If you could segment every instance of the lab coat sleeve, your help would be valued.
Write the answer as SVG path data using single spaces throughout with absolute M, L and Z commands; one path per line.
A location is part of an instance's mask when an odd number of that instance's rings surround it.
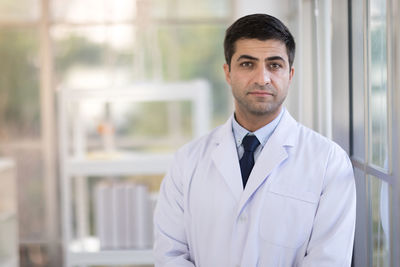
M 183 185 L 181 171 L 177 160 L 175 159 L 174 163 L 165 177 L 162 182 L 154 216 L 154 228 L 155 240 L 154 244 L 155 264 L 156 267 L 191 267 L 195 266 L 189 259 L 190 257 L 188 245 L 185 232 L 184 222 Z
M 335 145 L 330 154 L 327 164 L 323 190 L 321 194 L 319 203 L 315 217 L 312 232 L 307 249 L 306 254 L 301 265 L 303 267 L 347 267 L 351 266 L 351 262 L 355 227 L 356 207 L 356 195 L 353 169 L 350 161 L 345 152 Z

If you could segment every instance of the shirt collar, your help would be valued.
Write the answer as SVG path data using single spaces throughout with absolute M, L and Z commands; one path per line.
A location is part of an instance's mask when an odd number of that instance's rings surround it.
M 242 143 L 243 138 L 248 134 L 256 136 L 263 148 L 266 143 L 279 123 L 282 116 L 285 110 L 284 106 L 279 115 L 272 121 L 254 132 L 250 132 L 239 124 L 236 120 L 235 116 L 233 116 L 232 123 L 232 130 L 234 135 L 236 146 L 239 147 Z

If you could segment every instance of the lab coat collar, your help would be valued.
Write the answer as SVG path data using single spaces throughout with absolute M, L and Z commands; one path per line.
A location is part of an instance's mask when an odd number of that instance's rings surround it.
M 286 109 L 280 122 L 263 149 L 255 164 L 246 186 L 245 190 L 243 190 L 240 168 L 234 137 L 232 131 L 232 124 L 233 114 L 225 124 L 220 127 L 215 136 L 216 148 L 212 156 L 215 165 L 224 178 L 235 198 L 239 203 L 239 214 L 249 198 L 267 178 L 274 168 L 278 166 L 288 157 L 287 148 L 295 146 L 295 142 L 297 134 L 297 123 L 291 116 Z
M 226 183 L 232 192 L 237 202 L 239 202 L 243 189 L 240 168 L 234 136 L 232 130 L 232 124 L 233 114 L 224 125 L 222 125 L 217 132 L 215 138 L 216 148 L 212 154 L 212 158 L 214 162 L 216 167 L 222 175 Z

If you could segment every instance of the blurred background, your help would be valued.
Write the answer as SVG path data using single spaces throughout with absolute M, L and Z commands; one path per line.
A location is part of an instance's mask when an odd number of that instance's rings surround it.
M 399 80 L 394 73 L 399 73 L 399 4 L 394 0 L 280 0 L 201 0 L 0 0 L 0 266 L 152 266 L 151 233 L 146 225 L 151 224 L 151 213 L 160 183 L 175 150 L 192 139 L 225 122 L 233 110 L 231 95 L 223 74 L 223 41 L 225 30 L 235 19 L 250 13 L 267 13 L 278 17 L 289 27 L 296 40 L 295 77 L 285 106 L 297 120 L 339 143 L 351 156 L 356 171 L 358 203 L 354 266 L 399 266 L 399 232 L 395 226 L 399 216 L 399 140 Z M 125 206 L 127 210 L 134 210 L 143 221 L 106 222 L 108 218 L 126 212 L 114 208 L 130 201 L 135 196 L 138 207 Z M 133 240 L 122 241 L 109 235 L 107 227 L 115 228 L 115 224 L 126 228 Z M 129 232 L 127 225 L 135 225 L 136 235 Z M 130 191 L 134 187 L 135 193 L 118 194 L 116 190 Z

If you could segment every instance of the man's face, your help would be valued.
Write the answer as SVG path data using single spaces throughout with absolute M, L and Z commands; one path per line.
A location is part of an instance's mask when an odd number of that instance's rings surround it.
M 284 43 L 276 40 L 271 40 L 261 41 L 257 39 L 241 39 L 235 42 L 235 52 L 232 57 L 230 70 L 227 64 L 224 65 L 224 70 L 227 82 L 230 84 L 235 101 L 235 113 L 237 117 L 245 118 L 257 116 L 271 117 L 273 118 L 279 114 L 281 106 L 287 95 L 289 86 L 294 73 L 294 68 L 289 66 L 287 51 Z

